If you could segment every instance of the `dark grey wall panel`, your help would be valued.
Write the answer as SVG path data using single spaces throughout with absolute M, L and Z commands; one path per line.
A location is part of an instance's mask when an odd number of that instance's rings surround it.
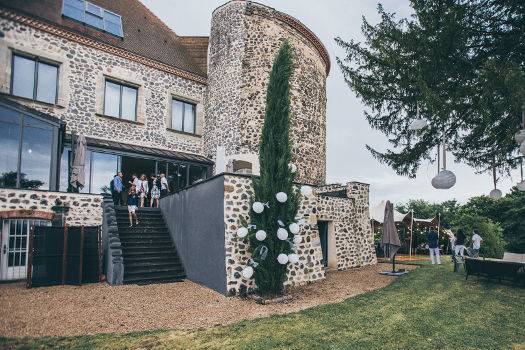
M 213 289 L 223 294 L 227 293 L 226 282 L 224 227 L 224 176 L 218 176 L 179 192 L 161 199 L 160 207 L 179 254 L 183 261 L 188 278 L 193 281 Z

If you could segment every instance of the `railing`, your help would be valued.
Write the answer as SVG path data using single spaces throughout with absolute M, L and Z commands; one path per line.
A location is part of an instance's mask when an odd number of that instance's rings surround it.
M 103 201 L 103 211 L 102 234 L 102 244 L 104 252 L 104 270 L 106 273 L 107 282 L 111 285 L 123 285 L 124 267 L 122 254 L 121 243 L 118 231 L 116 214 L 113 202 L 111 196 L 105 194 Z

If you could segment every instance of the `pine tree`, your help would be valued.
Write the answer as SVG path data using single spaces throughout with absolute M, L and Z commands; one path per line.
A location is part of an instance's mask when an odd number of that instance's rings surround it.
M 282 45 L 274 61 L 267 90 L 265 119 L 262 131 L 259 153 L 260 171 L 260 177 L 253 177 L 254 195 L 251 203 L 257 202 L 264 203 L 264 211 L 258 214 L 252 208 L 250 215 L 251 228 L 248 237 L 250 244 L 254 269 L 254 277 L 258 293 L 262 295 L 277 295 L 282 293 L 287 264 L 281 264 L 278 260 L 279 254 L 293 254 L 293 235 L 290 231 L 289 225 L 295 222 L 298 206 L 298 193 L 293 188 L 292 183 L 294 175 L 289 165 L 291 160 L 291 150 L 289 134 L 290 112 L 289 80 L 292 72 L 292 52 L 290 44 L 285 41 Z M 280 227 L 288 231 L 287 240 L 278 239 L 277 232 Z M 279 202 L 276 197 L 276 193 L 284 192 L 287 196 L 286 202 Z M 265 230 L 266 238 L 260 241 L 255 237 L 258 230 Z

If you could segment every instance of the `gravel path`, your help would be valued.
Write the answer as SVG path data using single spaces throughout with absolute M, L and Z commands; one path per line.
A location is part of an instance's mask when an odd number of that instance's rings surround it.
M 293 312 L 317 305 L 338 302 L 350 297 L 386 286 L 393 281 L 393 277 L 381 276 L 377 272 L 386 268 L 383 263 L 374 266 L 327 273 L 327 279 L 316 283 L 296 288 L 291 293 L 295 298 L 286 304 L 259 305 L 252 300 L 225 297 L 218 293 L 189 281 L 174 283 L 141 286 L 129 285 L 114 287 L 104 284 L 92 284 L 81 286 L 61 286 L 26 289 L 23 284 L 8 284 L 0 285 L 0 335 L 10 337 L 33 336 L 65 336 L 87 334 L 125 332 L 159 329 L 194 329 L 234 323 L 246 319 L 252 319 L 277 314 Z

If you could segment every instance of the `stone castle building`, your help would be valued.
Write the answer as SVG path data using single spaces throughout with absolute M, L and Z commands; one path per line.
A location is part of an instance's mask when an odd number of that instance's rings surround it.
M 68 206 L 68 212 L 62 222 L 71 225 L 107 225 L 103 197 L 116 171 L 123 171 L 125 185 L 133 174 L 165 174 L 172 194 L 160 199 L 160 206 L 189 278 L 225 293 L 233 294 L 252 283 L 239 274 L 251 256 L 244 241 L 235 235 L 241 217 L 248 215 L 251 184 L 249 174 L 258 175 L 258 149 L 264 116 L 266 89 L 273 59 L 284 39 L 293 45 L 294 69 L 291 81 L 291 119 L 292 159 L 298 170 L 297 181 L 314 187 L 314 195 L 302 199 L 300 213 L 305 220 L 301 232 L 303 239 L 297 248 L 301 262 L 289 268 L 287 284 L 299 284 L 323 278 L 327 268 L 342 269 L 376 263 L 368 215 L 368 185 L 351 182 L 345 185 L 326 185 L 326 78 L 330 71 L 330 59 L 322 43 L 307 27 L 291 16 L 255 2 L 240 0 L 227 2 L 213 12 L 210 37 L 178 36 L 137 0 L 76 0 L 18 1 L 0 0 L 0 150 L 0 219 L 2 223 L 1 245 L 9 245 L 10 237 L 27 235 L 27 231 L 13 232 L 13 224 L 38 220 L 38 224 L 57 224 L 55 207 Z M 8 247 L 0 257 L 0 279 L 25 278 L 24 267 L 27 263 L 27 246 Z M 87 142 L 85 186 L 77 193 L 71 191 L 70 179 L 76 135 L 85 135 Z M 208 258 L 194 260 L 194 251 L 186 251 L 182 244 L 193 247 Z M 190 202 L 202 206 L 202 210 L 182 211 Z M 178 223 L 171 223 L 171 217 L 179 217 Z

